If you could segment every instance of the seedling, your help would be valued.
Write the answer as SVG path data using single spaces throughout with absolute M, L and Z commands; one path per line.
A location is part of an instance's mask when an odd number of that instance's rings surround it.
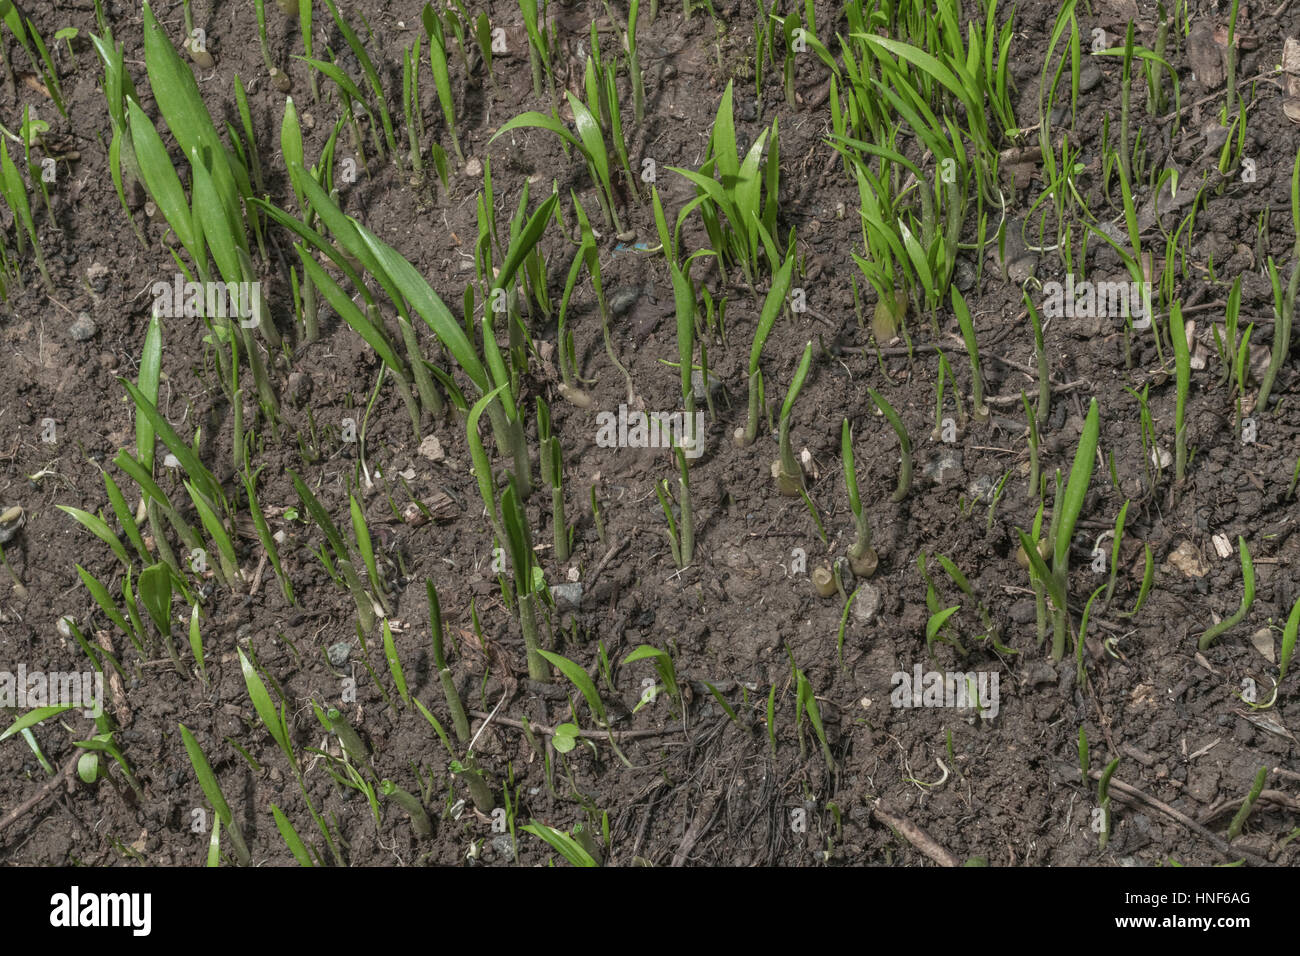
M 431 580 L 426 579 L 426 589 L 429 608 L 434 662 L 449 710 L 452 716 L 452 724 L 460 744 L 464 746 L 470 742 L 470 727 L 461 699 L 445 657 L 443 639 L 444 632 L 440 604 L 435 586 Z
M 793 452 L 790 436 L 791 415 L 794 403 L 806 380 L 812 356 L 812 342 L 808 341 L 781 410 L 779 430 L 779 447 L 780 457 L 772 466 L 772 473 L 781 494 L 792 497 L 797 496 L 803 491 L 803 471 Z
M 426 3 L 422 13 L 422 22 L 429 40 L 429 59 L 437 95 L 454 150 L 459 161 L 463 164 L 465 160 L 456 131 L 456 119 L 450 79 L 446 44 L 442 23 L 431 4 Z
M 983 399 L 983 385 L 978 348 L 972 320 L 964 298 L 954 285 L 951 290 L 952 306 L 958 320 L 971 364 L 973 401 L 972 416 L 978 421 L 987 421 L 989 417 L 989 410 Z
M 1131 501 L 1127 499 L 1117 516 L 1114 528 L 1110 564 L 1110 574 L 1103 601 L 1108 607 L 1115 588 L 1127 512 Z
M 638 661 L 648 659 L 652 660 L 660 683 L 667 692 L 672 700 L 676 701 L 680 712 L 685 715 L 675 670 L 671 656 L 666 651 L 644 644 L 634 649 L 622 662 L 623 666 Z
M 757 436 L 764 398 L 763 381 L 760 365 L 762 350 L 776 320 L 784 307 L 787 294 L 789 290 L 795 263 L 792 249 L 773 278 L 771 288 L 766 296 L 751 348 L 748 370 L 748 385 L 749 393 L 747 425 L 744 430 L 737 429 L 733 439 L 737 445 L 743 447 L 751 445 Z
M 1263 790 L 1267 778 L 1268 766 L 1264 765 L 1259 768 L 1252 785 L 1240 808 L 1231 821 L 1226 835 L 1229 842 L 1239 836 L 1257 801 Z M 1234 1 L 1233 8 L 1235 17 L 1236 4 Z
M 567 833 L 534 820 L 520 829 L 541 839 L 573 866 L 578 867 L 598 867 L 599 864 L 589 851 L 576 839 Z
M 729 81 L 722 98 L 711 134 L 705 163 L 698 171 L 667 167 L 695 184 L 697 197 L 679 211 L 674 235 L 679 236 L 686 217 L 698 207 L 725 282 L 726 268 L 740 266 L 750 287 L 754 288 L 758 270 L 760 250 L 765 251 L 771 271 L 777 270 L 779 257 L 775 242 L 779 165 L 777 124 L 761 132 L 742 161 L 737 150 L 732 104 L 732 85 Z M 771 136 L 768 158 L 760 167 L 760 161 L 769 132 Z M 674 247 L 681 245 L 675 238 Z
M 520 127 L 532 127 L 547 130 L 559 136 L 566 145 L 576 148 L 583 157 L 593 181 L 598 187 L 598 196 L 608 224 L 617 234 L 624 231 L 617 214 L 615 197 L 610 176 L 610 164 L 600 123 L 588 108 L 573 93 L 565 91 L 574 117 L 579 136 L 575 137 L 556 116 L 529 111 L 518 115 L 499 128 L 489 141 L 489 145 L 506 132 Z
M 501 517 L 513 572 L 517 610 L 525 644 L 530 679 L 548 683 L 551 677 L 545 652 L 540 651 L 536 615 L 537 584 L 534 577 L 535 562 L 527 519 L 520 503 L 512 475 L 507 488 L 501 496 Z
M 1175 481 L 1181 486 L 1184 480 L 1187 458 L 1187 449 L 1185 419 L 1187 397 L 1190 383 L 1190 353 L 1180 303 L 1174 302 L 1171 307 L 1170 318 L 1170 331 L 1175 360 L 1176 400 L 1175 435 L 1176 446 L 1175 469 Z
M 1300 288 L 1300 256 L 1296 260 L 1284 295 L 1280 293 L 1280 281 L 1271 256 L 1268 263 L 1270 276 L 1273 281 L 1276 317 L 1270 361 L 1261 379 L 1256 405 L 1260 411 L 1266 410 L 1275 379 L 1289 351 L 1297 292 Z M 1292 211 L 1296 234 L 1295 252 L 1300 254 L 1300 150 L 1294 163 L 1291 183 Z
M 1238 540 L 1244 588 L 1242 601 L 1234 614 L 1207 629 L 1201 636 L 1198 642 L 1198 648 L 1202 653 L 1209 648 L 1218 637 L 1242 621 L 1252 606 L 1255 593 L 1255 576 L 1252 559 L 1244 538 L 1239 536 Z
M 1097 402 L 1092 399 L 1067 484 L 1061 486 L 1059 472 L 1057 480 L 1057 506 L 1053 511 L 1051 530 L 1047 537 L 1051 546 L 1052 566 L 1049 572 L 1035 542 L 1023 531 L 1019 532 L 1022 544 L 1022 552 L 1026 555 L 1035 574 L 1045 585 L 1052 598 L 1053 634 L 1052 659 L 1058 662 L 1063 658 L 1069 626 L 1067 599 L 1069 551 L 1075 525 L 1081 512 L 1093 471 L 1099 434 L 1099 414 Z
M 399 806 L 410 818 L 413 832 L 418 839 L 430 839 L 433 834 L 433 827 L 428 815 L 420 801 L 416 796 L 393 783 L 391 780 L 385 779 L 379 785 L 379 793 Z
M 251 864 L 251 856 L 238 826 L 205 754 L 189 729 L 181 723 L 179 728 L 189 758 L 204 793 L 221 823 L 230 834 L 236 858 L 241 867 Z
M 900 502 L 906 497 L 910 489 L 912 473 L 911 442 L 905 427 L 891 404 L 881 395 L 873 389 L 868 388 L 868 393 L 877 407 L 892 427 L 899 440 L 901 461 L 897 487 L 890 500 L 896 503 Z
M 872 534 L 859 494 L 852 444 L 852 434 L 848 418 L 842 422 L 841 442 L 842 460 L 850 509 L 855 519 L 855 540 L 848 552 L 849 564 L 855 576 L 867 578 L 873 575 L 878 565 L 878 556 L 871 546 Z

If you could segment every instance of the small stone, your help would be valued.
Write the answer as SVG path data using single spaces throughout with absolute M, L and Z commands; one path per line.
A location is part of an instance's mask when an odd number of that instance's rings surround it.
M 466 161 L 464 169 L 465 175 L 472 178 L 477 178 L 481 176 L 483 167 L 481 161 L 476 158 L 472 157 Z
M 514 843 L 512 837 L 507 834 L 501 834 L 492 839 L 491 844 L 495 852 L 501 855 L 506 862 L 514 862 Z
M 697 369 L 692 372 L 692 387 L 697 401 L 702 402 L 706 400 L 705 391 L 705 378 L 703 370 Z M 724 387 L 723 382 L 716 376 L 711 371 L 708 376 L 708 381 L 710 397 L 717 398 Z
M 1184 541 L 1168 556 L 1167 563 L 1187 577 L 1205 577 L 1207 570 L 1201 561 L 1196 548 L 1188 541 Z
M 571 608 L 577 609 L 580 605 L 583 592 L 583 585 L 577 582 L 567 583 L 552 584 L 550 588 L 551 594 L 556 599 L 557 606 L 563 604 Z
M 306 371 L 294 371 L 289 374 L 287 396 L 291 404 L 298 406 L 303 404 L 310 396 L 313 383 L 310 373 Z
M 999 479 L 991 475 L 980 475 L 975 478 L 967 485 L 966 494 L 973 502 L 979 502 L 992 494 L 998 483 Z
M 99 293 L 104 292 L 107 287 L 109 274 L 109 269 L 100 262 L 95 262 L 87 269 L 86 274 L 87 280 L 94 292 Z
M 1267 628 L 1262 628 L 1252 633 L 1249 639 L 1254 648 L 1271 663 L 1275 663 L 1274 641 L 1271 630 Z
M 881 592 L 873 585 L 864 581 L 858 588 L 856 597 L 853 602 L 852 611 L 855 621 L 861 624 L 868 624 L 874 619 L 880 608 L 881 602 Z
M 75 320 L 69 328 L 69 332 L 74 341 L 84 342 L 94 337 L 97 331 L 97 326 L 87 312 L 80 312 Z
M 331 645 L 327 650 L 327 656 L 329 661 L 332 666 L 340 668 L 347 664 L 350 656 L 351 648 L 351 642 L 344 640 Z
M 1080 66 L 1078 89 L 1080 93 L 1088 93 L 1101 82 L 1102 72 L 1095 60 L 1090 57 L 1084 57 Z
M 421 442 L 418 450 L 420 455 L 431 461 L 437 462 L 445 459 L 445 454 L 440 441 L 435 435 L 427 435 Z
M 1035 275 L 1038 262 L 1037 257 L 1032 255 L 1027 255 L 1015 259 L 1007 265 L 1007 274 L 1011 282 L 1021 286 Z

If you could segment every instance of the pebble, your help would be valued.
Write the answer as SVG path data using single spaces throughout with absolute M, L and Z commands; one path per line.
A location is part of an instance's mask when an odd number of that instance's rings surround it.
M 878 588 L 868 582 L 864 582 L 860 585 L 853 603 L 852 612 L 856 621 L 861 624 L 868 624 L 873 620 L 879 611 L 881 603 L 881 594 Z
M 696 369 L 692 373 L 692 387 L 697 401 L 705 402 L 705 382 L 703 370 Z M 723 382 L 710 371 L 708 378 L 711 397 L 718 397 L 724 386 Z
M 106 266 L 99 262 L 94 262 L 86 271 L 87 280 L 95 294 L 104 292 L 108 284 L 109 270 Z
M 74 341 L 84 342 L 94 337 L 97 332 L 97 326 L 87 312 L 80 312 L 75 320 L 69 328 L 69 332 Z
M 327 656 L 331 665 L 335 667 L 342 667 L 347 664 L 350 656 L 351 648 L 351 642 L 344 640 L 331 645 L 327 650 Z
M 975 478 L 967 485 L 966 494 L 973 502 L 979 502 L 990 496 L 998 484 L 999 478 L 991 475 L 980 475 Z
M 583 592 L 582 583 L 573 583 L 562 583 L 551 585 L 550 590 L 558 605 L 562 603 L 576 609 L 580 606 Z
M 439 439 L 434 435 L 427 435 L 421 442 L 418 450 L 420 455 L 431 461 L 437 462 L 445 459 L 445 453 Z
M 1204 577 L 1207 572 L 1205 565 L 1201 562 L 1196 548 L 1188 541 L 1184 541 L 1168 556 L 1167 563 L 1187 577 Z
M 1080 93 L 1088 93 L 1102 81 L 1102 71 L 1093 58 L 1084 57 L 1079 72 L 1079 84 L 1078 88 Z
M 514 843 L 511 837 L 507 834 L 502 834 L 497 836 L 492 839 L 491 844 L 494 850 L 503 857 L 506 862 L 514 862 Z

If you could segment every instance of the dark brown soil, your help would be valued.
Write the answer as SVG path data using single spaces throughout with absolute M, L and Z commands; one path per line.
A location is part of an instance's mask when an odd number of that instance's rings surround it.
M 1131 370 L 1110 320 L 1054 320 L 1046 332 L 1056 410 L 1043 437 L 1043 471 L 1068 471 L 1090 397 L 1101 405 L 1101 450 L 1120 480 L 1098 467 L 1074 542 L 1070 594 L 1080 605 L 1105 578 L 1090 569 L 1093 543 L 1131 498 L 1115 598 L 1090 616 L 1085 685 L 1037 643 L 1032 591 L 1015 558 L 1017 530 L 1033 524 L 1021 390 L 1035 394 L 1033 338 L 1018 289 L 991 253 L 970 302 L 994 413 L 951 445 L 931 440 L 938 361 L 927 319 L 913 321 L 914 358 L 896 347 L 879 363 L 854 311 L 849 279 L 859 242 L 857 189 L 827 142 L 826 67 L 812 56 L 800 58 L 793 108 L 773 74 L 759 102 L 740 68 L 754 47 L 750 3 L 716 0 L 717 22 L 667 1 L 641 37 L 648 115 L 639 128 L 625 115 L 631 156 L 654 158 L 670 221 L 694 190 L 665 166 L 698 167 L 724 86 L 736 76 L 737 134 L 746 142 L 780 118 L 782 231 L 796 227 L 809 311 L 780 319 L 763 355 L 770 398 L 783 395 L 807 340 L 818 346 L 791 430 L 815 464 L 809 486 L 827 541 L 800 500 L 780 497 L 769 475 L 775 438 L 738 450 L 729 437 L 745 416 L 745 368 L 758 309 L 749 294 L 704 282 L 729 300 L 725 339 L 706 342 L 714 372 L 727 387 L 691 476 L 698 554 L 688 570 L 675 571 L 653 483 L 675 473 L 666 454 L 597 447 L 595 414 L 625 400 L 624 380 L 605 355 L 598 312 L 585 280 L 575 298 L 575 332 L 594 407 L 567 405 L 548 362 L 555 325 L 533 329 L 544 346 L 523 391 L 550 401 L 563 450 L 575 557 L 564 567 L 539 551 L 551 586 L 576 567 L 584 589 L 580 608 L 553 611 L 553 648 L 595 674 L 626 760 L 601 736 L 563 756 L 548 747 L 551 777 L 519 727 L 596 722 L 569 683 L 543 690 L 527 681 L 521 634 L 500 593 L 462 421 L 426 423 L 446 452 L 437 463 L 419 455 L 403 403 L 385 387 L 369 419 L 365 466 L 379 477 L 364 502 L 371 528 L 404 571 L 391 622 L 410 691 L 449 727 L 430 647 L 424 578 L 434 579 L 453 638 L 452 669 L 470 710 L 497 713 L 475 748 L 498 796 L 507 786 L 516 821 L 609 830 L 609 864 L 933 864 L 872 808 L 904 818 L 960 861 L 979 856 L 992 865 L 1295 863 L 1298 817 L 1294 674 L 1258 718 L 1238 696 L 1249 677 L 1267 698 L 1278 670 L 1247 638 L 1272 624 L 1271 644 L 1298 596 L 1296 502 L 1285 494 L 1300 447 L 1295 361 L 1286 363 L 1253 444 L 1241 444 L 1211 338 L 1207 369 L 1192 373 L 1189 481 L 1147 491 L 1136 392 L 1147 382 L 1159 444 L 1173 451 L 1174 385 L 1148 334 L 1134 337 Z M 186 724 L 207 753 L 257 862 L 294 862 L 270 815 L 274 803 L 322 854 L 326 851 L 288 766 L 251 707 L 235 649 L 248 647 L 288 700 L 295 748 L 329 748 L 311 705 L 340 706 L 373 751 L 376 772 L 427 798 L 436 833 L 422 842 L 396 806 L 382 806 L 378 827 L 365 800 L 305 757 L 311 802 L 337 826 L 349 865 L 509 863 L 509 838 L 474 809 L 427 720 L 399 702 L 377 634 L 356 640 L 355 608 L 313 554 L 321 536 L 282 515 L 298 502 L 285 468 L 300 470 L 342 527 L 360 461 L 337 427 L 364 414 L 380 363 L 354 332 L 327 311 L 321 338 L 272 368 L 290 427 L 256 451 L 262 506 L 296 543 L 281 550 L 298 602 L 288 606 L 268 566 L 252 595 L 212 589 L 202 622 L 211 686 L 137 650 L 101 616 L 77 576 L 78 563 L 120 592 L 121 565 L 56 504 L 112 515 L 100 473 L 134 439 L 134 409 L 116 377 L 135 378 L 150 306 L 149 285 L 174 273 L 162 226 L 145 220 L 143 246 L 120 210 L 106 166 L 107 120 L 90 3 L 26 4 L 43 37 L 72 24 L 81 36 L 56 50 L 69 116 L 21 78 L 0 88 L 4 124 L 16 131 L 25 104 L 49 122 L 48 151 L 79 155 L 57 163 L 52 219 L 35 209 L 57 291 L 47 296 L 36 272 L 0 306 L 0 506 L 22 505 L 27 524 L 5 553 L 23 588 L 0 582 L 0 669 L 85 669 L 85 655 L 55 628 L 63 614 L 107 635 L 128 674 L 116 738 L 145 792 L 137 803 L 116 770 L 99 784 L 61 786 L 0 832 L 0 861 L 30 864 L 203 864 L 209 835 L 190 826 L 204 799 L 176 726 Z M 1207 190 L 1178 294 L 1202 333 L 1219 321 L 1232 278 L 1243 276 L 1242 322 L 1269 346 L 1274 306 L 1257 247 L 1291 273 L 1290 177 L 1297 141 L 1275 80 L 1244 86 L 1256 180 Z M 465 154 L 490 166 L 503 231 L 528 180 L 535 203 L 551 182 L 597 210 L 590 179 L 551 134 L 527 129 L 487 142 L 509 117 L 536 107 L 517 5 L 497 0 L 482 5 L 508 36 L 491 85 L 454 67 Z M 450 193 L 374 157 L 340 202 L 420 269 L 456 313 L 471 277 L 479 178 L 454 171 Z M 613 327 L 613 344 L 647 409 L 674 409 L 678 389 L 673 293 L 663 256 L 627 250 L 607 234 L 599 250 L 606 288 L 649 286 Z M 212 116 L 237 125 L 233 76 L 245 79 L 272 201 L 293 201 L 276 147 L 284 97 L 266 82 L 251 4 L 194 2 L 217 62 L 197 77 Z M 199 319 L 165 323 L 162 410 L 186 438 L 202 427 L 202 458 L 238 489 L 230 464 L 231 414 L 205 360 Z M 840 423 L 849 418 L 881 567 L 868 583 L 879 605 L 868 622 L 850 613 L 838 652 L 843 601 L 816 596 L 806 573 L 844 553 L 854 533 L 839 458 Z M 1216 112 L 1176 37 L 1168 54 L 1184 83 L 1179 134 L 1134 107 L 1155 164 L 1177 165 L 1189 185 L 1218 161 L 1202 130 Z M 1266 794 L 1230 850 L 1151 804 L 1116 793 L 1113 835 L 1103 851 L 1092 828 L 1097 783 L 1080 786 L 1076 742 L 1085 729 L 1095 770 L 1121 757 L 1114 778 L 1198 823 L 1220 840 L 1260 766 L 1270 768 Z M 998 713 L 890 706 L 894 675 L 914 668 L 998 673 Z M 950 623 L 965 650 L 924 640 L 929 616 L 918 554 L 945 555 L 968 576 L 1007 652 L 995 649 L 970 598 Z M 367 0 L 346 5 L 400 109 L 401 50 L 414 43 L 421 3 Z M 313 103 L 296 29 L 269 3 L 270 39 L 305 117 L 308 158 L 318 155 L 340 108 L 328 83 Z M 1036 124 L 1038 78 L 1057 4 L 1020 4 L 1012 53 L 1020 121 Z M 1101 119 L 1119 115 L 1119 59 L 1104 58 L 1099 83 L 1080 97 L 1081 188 L 1099 210 Z M 1273 19 L 1252 3 L 1238 76 L 1270 70 L 1300 23 L 1300 8 Z M 0 821 L 49 779 L 23 740 L 0 741 Z M 619 664 L 641 643 L 670 650 L 685 697 L 684 715 L 664 694 L 633 714 L 651 663 Z M 914 437 L 917 479 L 910 496 L 892 504 L 899 444 L 866 395 L 869 386 L 889 397 Z M 1253 553 L 1258 589 L 1248 617 L 1198 658 L 1197 636 L 1241 602 L 1238 535 Z M 599 2 L 553 4 L 562 25 L 561 77 L 595 17 L 608 50 L 617 42 Z M 87 719 L 65 716 L 33 731 L 56 772 L 95 731 Z M 111 0 L 105 4 L 148 111 L 139 9 Z M 1149 45 L 1155 4 L 1101 3 L 1080 25 L 1121 31 L 1131 15 Z M 809 679 L 836 767 L 829 772 L 807 718 L 797 725 L 792 661 Z M 292 313 L 282 235 L 262 272 L 281 330 Z M 451 518 L 412 529 L 393 512 L 441 490 L 457 504 Z M 542 241 L 557 302 L 575 248 L 555 228 Z M 953 317 L 941 344 L 969 401 L 970 375 Z M 621 211 L 638 238 L 657 245 L 651 207 L 631 199 Z M 425 125 L 438 138 L 445 131 L 426 65 L 421 84 Z M 308 412 L 323 436 L 320 460 L 304 464 L 293 432 L 308 435 Z M 540 493 L 528 502 L 536 542 L 550 542 L 550 514 Z M 1133 618 L 1146 543 L 1157 568 L 1149 600 Z M 1037 179 L 1012 197 L 1006 216 L 1020 224 L 1042 187 Z M 556 854 L 520 831 L 517 861 L 532 866 Z M 834 4 L 816 3 L 823 39 L 845 27 Z M 1119 261 L 1095 242 L 1090 270 L 1118 276 Z M 181 35 L 180 4 L 155 7 L 173 39 Z M 238 545 L 250 572 L 262 552 L 250 529 Z M 1064 278 L 1058 257 L 1036 257 L 1040 279 Z M 68 331 L 83 310 L 98 328 L 87 342 Z M 595 486 L 608 544 L 600 542 L 587 501 Z M 324 651 L 351 640 L 350 662 L 335 669 Z M 963 597 L 937 572 L 941 608 Z M 345 48 L 319 3 L 317 31 Z M 600 646 L 613 664 L 613 689 L 600 678 Z M 1212 536 L 1227 535 L 1234 555 L 1218 558 Z M 1011 473 L 993 512 L 987 488 Z M 955 452 L 940 482 L 924 472 Z M 1224 22 L 1206 2 L 1192 19 Z M 291 374 L 310 375 L 290 401 Z M 693 224 L 685 248 L 706 244 Z M 486 640 L 473 636 L 472 601 Z

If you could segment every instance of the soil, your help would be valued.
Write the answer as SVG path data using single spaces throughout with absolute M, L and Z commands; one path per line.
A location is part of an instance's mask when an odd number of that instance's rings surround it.
M 397 565 L 390 623 L 410 693 L 451 728 L 432 657 L 424 579 L 438 586 L 455 682 L 474 717 L 477 761 L 515 822 L 589 828 L 609 865 L 935 865 L 915 830 L 957 860 L 998 865 L 1295 864 L 1300 805 L 1294 722 L 1300 686 L 1288 676 L 1270 710 L 1253 710 L 1241 696 L 1272 694 L 1281 626 L 1299 596 L 1295 497 L 1286 494 L 1300 445 L 1295 361 L 1286 362 L 1252 443 L 1240 441 L 1210 330 L 1240 274 L 1243 322 L 1265 353 L 1273 335 L 1273 300 L 1260 251 L 1275 258 L 1284 285 L 1294 256 L 1289 184 L 1298 136 L 1282 109 L 1285 81 L 1269 76 L 1243 86 L 1254 181 L 1233 175 L 1205 191 L 1176 293 L 1210 353 L 1193 378 L 1186 418 L 1192 457 L 1185 484 L 1149 486 L 1137 396 L 1147 384 L 1158 445 L 1173 452 L 1173 359 L 1138 332 L 1126 364 L 1123 337 L 1111 319 L 1054 319 L 1045 334 L 1055 400 L 1041 448 L 1043 474 L 1069 470 L 1090 398 L 1101 406 L 1101 457 L 1074 537 L 1069 588 L 1076 612 L 1110 573 L 1092 570 L 1094 545 L 1129 500 L 1114 597 L 1093 602 L 1084 650 L 1085 681 L 1037 640 L 1033 592 L 1014 552 L 1034 517 L 1021 391 L 1037 394 L 1033 335 L 1010 264 L 1063 282 L 1062 260 L 1019 229 L 1043 187 L 1035 167 L 1007 188 L 1008 253 L 962 254 L 992 416 L 947 442 L 931 439 L 940 345 L 970 406 L 971 374 L 951 313 L 937 342 L 924 315 L 879 359 L 853 303 L 857 187 L 828 143 L 827 67 L 799 56 L 791 106 L 775 70 L 754 97 L 750 4 L 715 0 L 716 20 L 667 1 L 640 34 L 647 95 L 645 123 L 624 119 L 632 158 L 653 158 L 670 222 L 694 188 L 665 167 L 699 168 L 725 82 L 732 77 L 742 147 L 780 119 L 780 231 L 796 230 L 807 311 L 781 317 L 763 353 L 769 399 L 779 402 L 810 339 L 815 359 L 792 416 L 795 449 L 812 457 L 807 487 L 825 535 L 800 498 L 781 497 L 768 471 L 778 445 L 766 427 L 750 449 L 730 441 L 746 415 L 746 364 L 760 304 L 704 267 L 695 277 L 728 302 L 724 335 L 705 342 L 721 384 L 703 455 L 690 466 L 697 555 L 685 571 L 674 568 L 654 484 L 676 473 L 665 451 L 598 447 L 596 415 L 627 400 L 624 379 L 606 356 L 593 294 L 584 278 L 570 313 L 592 407 L 571 406 L 557 392 L 554 321 L 531 321 L 539 346 L 520 404 L 549 401 L 563 454 L 574 558 L 562 566 L 551 557 L 549 495 L 534 493 L 527 507 L 548 584 L 580 581 L 581 603 L 548 611 L 547 643 L 595 678 L 614 729 L 558 754 L 546 730 L 570 720 L 593 729 L 598 721 L 569 682 L 529 683 L 519 627 L 503 600 L 461 419 L 425 421 L 443 457 L 421 456 L 403 403 L 385 386 L 365 419 L 380 367 L 371 349 L 328 309 L 317 342 L 294 339 L 286 236 L 278 234 L 258 268 L 289 352 L 271 367 L 287 425 L 255 450 L 259 501 L 287 542 L 280 552 L 297 601 L 287 603 L 269 566 L 243 594 L 210 586 L 201 611 L 208 683 L 184 649 L 181 674 L 159 647 L 136 648 L 97 611 L 77 565 L 121 594 L 121 563 L 57 504 L 111 516 L 102 471 L 135 493 L 111 459 L 135 441 L 133 405 L 117 378 L 136 379 L 154 283 L 175 273 L 162 225 L 131 197 L 143 244 L 120 209 L 107 166 L 108 123 L 90 3 L 21 4 L 53 51 L 67 101 L 66 118 L 24 73 L 0 87 L 6 126 L 16 131 L 26 105 L 51 125 L 33 159 L 57 156 L 50 214 L 34 208 L 55 291 L 44 289 L 29 253 L 19 261 L 27 281 L 0 305 L 0 506 L 21 505 L 26 522 L 4 553 L 21 586 L 0 577 L 0 670 L 85 670 L 85 654 L 55 626 L 65 614 L 112 647 L 127 676 L 110 705 L 117 743 L 143 789 L 138 800 L 116 767 L 93 786 L 72 778 L 0 829 L 0 860 L 14 864 L 203 865 L 211 815 L 179 733 L 184 723 L 205 751 L 257 863 L 294 863 L 272 820 L 272 803 L 330 860 L 287 762 L 252 709 L 236 650 L 250 651 L 288 706 L 288 725 L 314 807 L 333 824 L 348 865 L 543 863 L 558 855 L 533 835 L 501 833 L 502 814 L 479 813 L 426 718 L 400 700 L 377 632 L 359 641 L 353 604 L 315 556 L 321 533 L 283 513 L 299 503 L 286 469 L 297 469 L 346 531 L 349 488 L 358 486 L 379 549 Z M 598 217 L 596 192 L 582 165 L 539 129 L 491 137 L 514 114 L 537 107 L 517 4 L 481 4 L 507 41 L 488 82 L 476 55 L 452 69 L 465 157 L 490 164 L 498 225 L 504 233 L 528 182 L 534 207 L 551 182 Z M 449 189 L 368 152 L 365 165 L 344 133 L 338 156 L 357 157 L 358 178 L 340 190 L 342 207 L 409 259 L 457 314 L 472 273 L 481 177 L 454 167 Z M 612 326 L 612 343 L 646 409 L 675 409 L 679 385 L 672 289 L 664 258 L 604 233 L 599 253 L 606 290 L 641 290 Z M 211 114 L 239 128 L 233 77 L 245 80 L 267 191 L 281 206 L 294 201 L 276 146 L 284 97 L 266 78 L 250 4 L 194 2 L 217 65 L 195 73 Z M 243 502 L 231 461 L 232 416 L 207 359 L 200 319 L 165 321 L 161 410 Z M 1167 55 L 1183 82 L 1179 131 L 1133 107 L 1154 167 L 1177 166 L 1186 185 L 1217 164 L 1214 91 L 1193 76 L 1186 40 L 1174 35 Z M 339 707 L 368 745 L 376 774 L 425 797 L 435 834 L 420 840 L 396 804 L 377 808 L 325 772 L 339 749 L 314 717 L 312 704 Z M 850 608 L 814 592 L 808 573 L 844 554 L 853 537 L 838 444 L 843 419 L 851 421 L 862 492 L 881 562 Z M 1119 116 L 1120 59 L 1108 56 L 1080 101 L 1071 141 L 1082 150 L 1077 184 L 1091 207 L 1124 228 L 1117 188 L 1103 198 L 1100 152 L 1105 119 Z M 303 115 L 307 158 L 318 156 L 341 108 L 329 82 L 312 100 L 296 25 L 268 3 L 270 46 Z M 420 31 L 420 3 L 361 0 L 346 5 L 400 112 L 401 55 Z M 996 716 L 971 707 L 893 707 L 897 673 L 997 674 Z M 1010 58 L 1019 122 L 1037 124 L 1038 78 L 1058 5 L 1020 4 Z M 1271 71 L 1300 17 L 1251 3 L 1241 25 L 1240 78 Z M 618 45 L 602 3 L 551 4 L 560 24 L 559 76 L 581 83 L 580 53 L 595 19 L 606 52 Z M 0 822 L 50 779 L 19 736 L 0 743 Z M 1101 2 L 1079 19 L 1085 52 L 1094 27 L 1152 45 L 1155 4 Z M 104 6 L 150 116 L 139 8 L 109 0 Z M 868 396 L 869 386 L 889 398 L 913 437 L 916 479 L 909 496 L 894 504 L 899 442 Z M 1099 847 L 1096 780 L 1080 784 L 1078 740 L 1084 730 L 1094 772 L 1118 757 L 1111 839 Z M 56 773 L 95 728 L 67 714 L 33 730 Z M 1250 613 L 1201 656 L 1198 635 L 1241 603 L 1240 536 L 1253 555 L 1257 589 Z M 661 692 L 639 707 L 652 662 L 621 663 L 642 643 L 670 651 L 683 699 Z M 556 303 L 576 247 L 554 226 L 542 241 Z M 1265 794 L 1230 847 L 1225 832 L 1260 767 L 1270 768 Z M 797 717 L 794 665 L 808 680 L 834 765 L 829 768 L 809 717 Z M 930 642 L 922 553 L 956 643 Z M 623 186 L 625 228 L 657 246 L 652 209 Z M 427 67 L 419 90 L 429 139 L 446 133 Z M 400 510 L 443 493 L 451 502 L 435 521 L 412 527 Z M 318 48 L 346 49 L 323 4 L 316 5 Z M 1120 277 L 1118 257 L 1093 241 L 1089 274 Z M 236 543 L 251 579 L 263 554 L 250 525 Z M 821 36 L 847 29 L 837 4 L 815 3 Z M 965 597 L 938 567 L 943 554 L 967 575 L 974 597 Z M 1154 557 L 1154 584 L 1136 616 L 1145 546 Z M 183 33 L 180 4 L 155 5 L 173 40 Z M 1201 2 L 1193 23 L 1226 25 L 1227 9 Z M 342 439 L 347 418 L 366 425 L 364 448 Z M 179 476 L 159 467 L 164 491 L 185 497 Z M 1162 221 L 1146 224 L 1148 247 L 1163 250 Z M 96 328 L 83 342 L 70 329 L 83 311 Z M 683 247 L 708 244 L 692 216 Z M 70 48 L 51 37 L 66 25 L 80 29 Z M 547 756 L 539 757 L 521 727 L 527 718 Z M 604 526 L 599 534 L 588 502 L 594 487 Z M 349 648 L 340 667 L 325 652 L 341 641 Z M 295 435 L 318 448 L 306 462 Z

